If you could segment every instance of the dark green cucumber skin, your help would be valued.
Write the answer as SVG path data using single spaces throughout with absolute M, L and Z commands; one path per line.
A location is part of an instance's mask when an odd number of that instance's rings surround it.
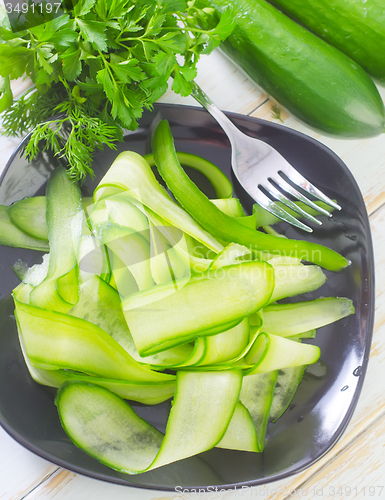
M 290 112 L 307 124 L 316 129 L 328 134 L 350 137 L 372 137 L 384 132 L 385 122 L 384 104 L 377 89 L 369 75 L 356 63 L 340 51 L 296 23 L 264 0 L 233 0 L 232 4 L 236 14 L 236 24 L 233 32 L 221 46 L 224 52 L 260 86 Z M 209 0 L 210 6 L 222 12 L 228 4 L 228 0 Z
M 269 2 L 320 37 L 346 54 L 359 64 L 381 84 L 385 86 L 385 5 L 383 0 L 269 0 Z

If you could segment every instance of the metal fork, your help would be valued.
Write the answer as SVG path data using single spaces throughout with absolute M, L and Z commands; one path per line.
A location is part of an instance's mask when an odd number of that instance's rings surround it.
M 308 213 L 286 196 L 288 194 L 320 213 L 331 217 L 331 213 L 316 204 L 293 186 L 295 185 L 319 200 L 336 209 L 341 210 L 340 206 L 323 193 L 298 172 L 281 154 L 265 142 L 247 135 L 240 131 L 211 100 L 194 81 L 193 85 L 192 96 L 215 118 L 230 140 L 232 155 L 231 164 L 235 175 L 242 186 L 259 205 L 277 217 L 295 226 L 308 232 L 312 232 L 312 228 L 303 223 L 279 206 L 273 199 L 280 201 L 284 206 L 289 208 L 300 216 L 310 220 L 321 226 L 322 222 Z

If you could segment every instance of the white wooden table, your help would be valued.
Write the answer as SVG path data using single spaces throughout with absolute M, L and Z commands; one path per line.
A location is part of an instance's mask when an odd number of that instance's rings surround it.
M 313 131 L 282 111 L 281 117 L 285 125 L 304 132 L 325 144 L 340 156 L 353 173 L 362 191 L 370 218 L 374 242 L 376 265 L 376 317 L 370 362 L 361 397 L 352 419 L 343 436 L 330 452 L 306 471 L 288 479 L 276 482 L 264 487 L 247 488 L 243 490 L 186 494 L 136 489 L 111 484 L 81 476 L 58 467 L 24 449 L 0 428 L 0 500 L 7 500 L 106 500 L 120 500 L 130 498 L 141 500 L 161 500 L 170 498 L 211 499 L 253 498 L 264 499 L 321 498 L 350 499 L 385 499 L 385 491 L 385 283 L 385 136 L 362 140 L 345 140 L 327 137 Z M 222 109 L 272 120 L 272 101 L 218 51 L 201 60 L 197 82 Z M 1 137 L 0 142 L 0 171 L 19 140 Z M 169 91 L 160 101 L 196 105 L 192 98 L 180 98 Z M 18 82 L 15 89 L 21 91 L 26 83 Z M 385 99 L 385 87 L 379 90 Z

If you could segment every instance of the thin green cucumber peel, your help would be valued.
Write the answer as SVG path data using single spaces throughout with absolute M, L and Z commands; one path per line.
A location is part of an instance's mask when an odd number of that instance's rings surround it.
M 247 227 L 220 211 L 199 189 L 189 178 L 178 161 L 170 128 L 167 121 L 161 120 L 157 126 L 153 135 L 152 143 L 156 164 L 160 174 L 177 200 L 185 209 L 202 227 L 216 238 L 231 242 L 232 241 L 258 250 L 262 250 L 300 258 L 314 263 L 332 271 L 339 271 L 348 265 L 348 260 L 333 250 L 318 244 L 305 241 L 285 239 L 272 236 Z
M 181 164 L 187 167 L 189 167 L 202 173 L 209 181 L 214 189 L 218 199 L 232 199 L 233 187 L 226 175 L 215 165 L 209 161 L 203 158 L 193 154 L 178 151 L 176 154 Z M 155 166 L 155 160 L 153 154 L 146 154 L 144 157 L 151 167 Z

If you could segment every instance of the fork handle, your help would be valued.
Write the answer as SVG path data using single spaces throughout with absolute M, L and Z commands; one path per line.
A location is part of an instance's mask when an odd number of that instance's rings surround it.
M 235 136 L 241 132 L 239 130 L 231 121 L 211 100 L 197 84 L 193 80 L 193 86 L 191 94 L 195 99 L 198 102 L 208 111 L 219 124 L 224 131 L 228 137 L 232 145 L 235 145 Z

